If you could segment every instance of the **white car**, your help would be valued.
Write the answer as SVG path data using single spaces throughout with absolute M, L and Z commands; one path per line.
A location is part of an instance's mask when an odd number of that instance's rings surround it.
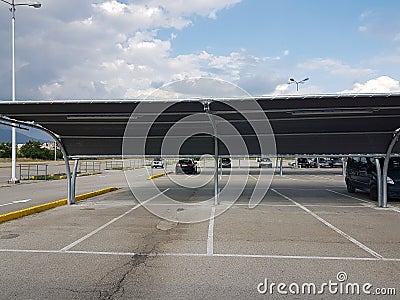
M 152 162 L 151 167 L 154 168 L 164 168 L 164 161 L 160 158 L 155 158 Z

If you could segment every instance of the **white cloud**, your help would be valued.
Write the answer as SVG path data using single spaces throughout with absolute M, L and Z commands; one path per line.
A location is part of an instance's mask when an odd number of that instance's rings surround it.
M 287 84 L 281 84 L 277 86 L 276 87 L 273 93 L 271 94 L 274 95 L 280 95 L 287 94 L 288 92 L 289 85 Z
M 368 27 L 366 26 L 359 26 L 358 30 L 361 32 L 366 32 L 368 29 Z
M 126 10 L 128 6 L 126 4 L 120 3 L 114 0 L 112 1 L 106 2 L 99 4 L 95 4 L 92 6 L 97 7 L 103 10 L 107 13 L 114 14 L 123 14 L 125 10 Z
M 360 82 L 365 78 L 376 76 L 377 71 L 364 67 L 355 67 L 332 58 L 307 60 L 303 63 L 297 63 L 293 54 L 287 49 L 276 50 L 268 47 L 262 49 L 258 55 L 252 55 L 249 50 L 237 48 L 230 50 L 224 49 L 221 40 L 221 48 L 213 52 L 213 46 L 201 48 L 191 51 L 189 47 L 183 47 L 185 52 L 180 52 L 179 46 L 192 40 L 182 41 L 183 31 L 196 26 L 193 22 L 203 18 L 218 19 L 220 13 L 240 2 L 242 0 L 118 0 L 94 0 L 90 1 L 74 0 L 41 0 L 43 6 L 41 10 L 19 10 L 16 45 L 17 53 L 17 98 L 22 99 L 29 99 L 140 98 L 151 94 L 155 88 L 167 82 L 200 76 L 218 78 L 239 84 L 256 95 L 268 93 L 283 93 L 294 90 L 286 85 L 286 77 L 302 73 L 316 79 L 314 87 L 307 83 L 300 91 L 308 92 L 316 90 L 325 84 L 342 80 L 341 83 L 332 87 L 333 92 L 341 90 L 343 86 L 351 86 L 352 82 Z M 0 13 L 0 38 L 6 42 L 0 44 L 0 60 L 0 99 L 10 98 L 9 59 L 9 12 L 4 8 Z M 392 59 L 386 65 L 399 60 L 392 52 L 381 59 Z M 366 61 L 377 69 L 384 63 L 377 58 L 376 62 Z M 384 74 L 396 74 L 396 70 Z M 369 13 L 361 18 L 367 19 Z M 275 56 L 277 50 L 281 56 Z M 25 11 L 30 12 L 22 16 Z
M 22 19 L 28 24 L 32 24 L 31 28 L 22 25 L 18 27 L 18 37 L 16 41 L 18 71 L 17 78 L 19 98 L 53 99 L 80 98 L 114 98 L 137 97 L 147 94 L 153 90 L 154 85 L 192 76 L 216 76 L 213 71 L 222 77 L 238 76 L 238 70 L 244 63 L 239 54 L 218 55 L 199 53 L 172 56 L 171 42 L 177 37 L 173 31 L 167 39 L 157 37 L 159 29 L 172 29 L 180 30 L 191 25 L 194 15 L 216 19 L 219 12 L 236 4 L 241 0 L 182 0 L 178 1 L 160 0 L 119 1 L 113 0 L 103 1 L 60 0 L 56 1 L 42 0 L 42 10 L 36 10 Z M 8 95 L 8 89 L 2 88 L 6 81 L 1 77 L 0 82 L 0 95 Z M 8 57 L 0 56 L 0 66 L 8 66 Z M 7 74 L 3 71 L 0 75 L 5 78 Z M 5 14 L 2 9 L 0 17 Z M 31 74 L 36 74 L 33 80 Z M 0 35 L 4 29 L 0 28 Z
M 388 76 L 382 76 L 377 78 L 366 81 L 368 82 L 362 83 L 355 83 L 353 89 L 347 90 L 342 91 L 341 93 L 383 93 L 400 92 L 400 82 Z
M 345 64 L 337 60 L 331 59 L 323 59 L 320 58 L 316 59 L 310 60 L 300 64 L 297 66 L 305 70 L 322 70 L 329 73 L 333 75 L 346 76 L 355 76 L 370 75 L 374 73 L 373 69 L 363 68 L 355 68 Z
M 365 19 L 369 17 L 375 13 L 371 10 L 367 11 L 366 11 L 361 14 L 360 17 L 361 20 Z

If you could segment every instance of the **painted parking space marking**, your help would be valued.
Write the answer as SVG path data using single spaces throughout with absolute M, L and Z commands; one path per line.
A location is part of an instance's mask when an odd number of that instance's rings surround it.
M 94 230 L 83 237 L 72 243 L 61 249 L 60 251 L 67 251 L 80 243 L 94 235 L 103 229 L 114 223 L 130 213 L 150 201 L 154 199 L 168 191 L 170 189 L 166 189 L 155 196 L 143 202 L 138 204 L 121 215 L 115 218 L 103 225 Z
M 24 199 L 22 200 L 16 200 L 8 203 L 2 204 L 0 204 L 0 207 L 7 206 L 14 204 L 25 203 L 30 201 L 33 199 Z
M 210 219 L 209 224 L 208 232 L 207 245 L 207 255 L 212 255 L 214 251 L 213 248 L 214 242 L 214 229 L 215 211 L 215 206 L 212 206 Z
M 374 209 L 383 210 L 390 210 L 395 212 L 400 213 L 400 208 L 396 207 L 397 206 L 388 205 L 388 207 L 386 208 L 382 208 L 377 206 L 376 202 L 369 201 L 356 197 L 342 193 L 333 190 L 327 189 L 326 189 L 327 191 L 343 196 L 360 201 L 366 203 L 365 205 L 370 207 Z
M 345 238 L 373 256 L 379 259 L 381 259 L 384 257 L 379 254 L 365 245 L 339 229 L 313 212 L 304 206 L 283 194 L 279 192 L 274 189 L 271 189 L 272 191 L 291 202 L 295 204 L 301 209 L 303 210 L 321 222 L 325 225 L 333 230 Z
M 16 253 L 49 254 L 72 255 L 100 255 L 123 256 L 135 256 L 162 257 L 208 257 L 231 258 L 247 258 L 287 260 L 319 260 L 356 261 L 368 261 L 391 262 L 400 262 L 400 258 L 387 258 L 367 257 L 363 257 L 319 256 L 302 256 L 257 254 L 245 254 L 235 253 L 231 254 L 227 253 L 222 254 L 216 253 L 210 255 L 205 253 L 156 253 L 152 252 L 148 253 L 121 252 L 103 251 L 92 251 L 70 250 L 65 251 L 57 250 L 26 249 L 25 249 L 0 249 L 0 253 Z
M 338 192 L 330 189 L 326 189 L 327 191 L 343 196 L 356 200 L 366 203 L 372 203 L 372 202 L 359 198 L 349 195 Z

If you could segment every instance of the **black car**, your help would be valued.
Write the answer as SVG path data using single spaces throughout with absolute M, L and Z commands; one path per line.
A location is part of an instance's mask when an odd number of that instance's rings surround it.
M 343 164 L 343 162 L 341 158 L 335 157 L 333 157 L 328 160 L 328 162 L 330 167 L 335 168 L 342 168 Z
M 197 164 L 191 159 L 180 159 L 177 163 L 175 169 L 175 174 L 181 174 L 179 173 L 190 174 L 197 174 Z
M 375 158 L 367 157 L 347 157 L 346 172 L 345 180 L 348 193 L 354 193 L 357 189 L 366 191 L 370 193 L 370 199 L 377 200 L 377 178 Z M 387 182 L 387 190 L 389 198 L 400 198 L 400 158 L 391 158 L 389 162 Z M 379 159 L 381 167 L 382 168 L 384 163 L 384 159 Z
M 308 158 L 297 158 L 297 161 L 298 167 L 303 168 L 308 168 L 312 167 L 312 160 Z
M 226 168 L 231 168 L 231 159 L 229 158 L 222 158 L 219 165 L 221 166 L 219 167 Z

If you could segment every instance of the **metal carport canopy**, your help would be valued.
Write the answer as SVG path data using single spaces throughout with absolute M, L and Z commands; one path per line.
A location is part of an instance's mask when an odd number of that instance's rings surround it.
M 23 101 L 12 102 L 0 100 L 0 115 L 16 120 L 34 122 L 53 132 L 59 136 L 69 157 L 79 158 L 133 155 L 140 155 L 144 153 L 136 150 L 123 150 L 124 135 L 146 145 L 144 151 L 147 156 L 161 155 L 161 147 L 168 132 L 174 124 L 181 123 L 188 127 L 198 127 L 200 133 L 193 136 L 185 137 L 185 142 L 177 153 L 163 153 L 163 155 L 191 155 L 214 154 L 214 139 L 210 134 L 202 133 L 201 128 L 209 127 L 211 122 L 206 120 L 201 121 L 185 120 L 191 115 L 204 114 L 206 102 L 209 107 L 209 113 L 214 118 L 223 119 L 237 130 L 247 147 L 247 153 L 229 153 L 224 144 L 224 131 L 219 132 L 218 121 L 216 130 L 219 140 L 219 155 L 276 155 L 280 156 L 301 155 L 357 155 L 362 154 L 384 156 L 396 130 L 400 125 L 400 94 L 368 94 L 346 95 L 339 94 L 334 95 L 283 96 L 246 98 L 231 98 L 164 100 L 113 100 Z M 269 148 L 266 153 L 261 150 L 259 141 L 268 136 L 258 136 L 252 125 L 262 122 L 268 127 L 268 118 L 276 143 L 276 153 Z M 141 132 L 136 137 L 125 131 L 129 119 L 133 122 L 136 132 Z M 241 107 L 252 107 L 258 103 L 258 111 L 234 109 L 239 102 Z M 392 151 L 396 154 L 400 153 L 400 147 L 396 146 Z M 260 113 L 265 114 L 264 119 L 255 116 Z M 183 139 L 179 136 L 172 134 L 170 138 Z

